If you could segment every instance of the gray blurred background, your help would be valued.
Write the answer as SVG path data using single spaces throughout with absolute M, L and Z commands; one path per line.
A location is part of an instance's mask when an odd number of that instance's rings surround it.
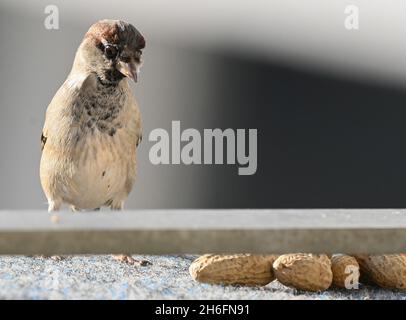
M 40 154 L 40 137 L 46 108 L 56 91 L 69 73 L 75 52 L 84 34 L 92 23 L 103 18 L 123 19 L 133 24 L 147 37 L 145 60 L 139 83 L 133 88 L 141 109 L 144 127 L 144 138 L 138 157 L 140 165 L 138 179 L 127 203 L 126 208 L 220 208 L 303 207 L 405 207 L 406 155 L 404 144 L 406 133 L 403 120 L 406 115 L 406 36 L 406 2 L 399 0 L 367 0 L 363 1 L 317 0 L 190 1 L 186 0 L 93 1 L 22 1 L 0 0 L 0 151 L 0 208 L 47 208 L 38 177 Z M 146 139 L 153 128 L 164 128 L 169 131 L 172 120 L 181 120 L 181 128 L 258 128 L 258 170 L 255 176 L 238 176 L 236 166 L 208 166 L 162 165 L 154 166 L 149 162 L 148 153 L 152 144 Z M 360 30 L 350 32 L 344 28 L 344 8 L 349 4 L 358 5 L 360 10 Z M 60 30 L 46 30 L 44 26 L 44 8 L 51 3 L 59 7 Z

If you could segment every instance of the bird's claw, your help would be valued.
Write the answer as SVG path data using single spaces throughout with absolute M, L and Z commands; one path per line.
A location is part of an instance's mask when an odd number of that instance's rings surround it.
M 146 260 L 139 260 L 135 259 L 129 255 L 119 254 L 121 255 L 114 255 L 113 258 L 117 261 L 125 263 L 131 265 L 147 266 L 152 264 L 150 261 Z

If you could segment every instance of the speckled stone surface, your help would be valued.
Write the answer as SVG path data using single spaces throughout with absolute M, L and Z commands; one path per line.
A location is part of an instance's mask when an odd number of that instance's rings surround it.
M 406 300 L 406 293 L 365 286 L 361 286 L 359 290 L 349 291 L 332 289 L 322 293 L 309 293 L 301 292 L 285 287 L 276 281 L 264 287 L 259 288 L 239 287 L 201 284 L 193 281 L 189 275 L 188 270 L 190 264 L 197 256 L 188 255 L 174 256 L 132 256 L 135 258 L 149 260 L 153 264 L 148 266 L 138 266 L 130 265 L 114 260 L 112 256 L 104 255 L 96 256 L 69 256 L 59 262 L 48 258 L 16 256 L 0 256 L 0 299 L 294 299 L 298 300 L 307 299 L 399 299 Z

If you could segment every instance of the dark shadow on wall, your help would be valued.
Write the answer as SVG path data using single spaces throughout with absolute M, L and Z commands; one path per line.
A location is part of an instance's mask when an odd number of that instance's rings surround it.
M 274 64 L 250 61 L 224 55 L 219 57 L 216 66 L 218 73 L 215 84 L 216 96 L 211 110 L 216 110 L 212 120 L 213 127 L 228 128 L 258 128 L 258 170 L 254 176 L 238 176 L 236 168 L 226 169 L 222 166 L 214 166 L 210 169 L 211 187 L 207 195 L 210 200 L 207 206 L 213 208 L 350 208 L 406 207 L 406 92 L 382 86 L 338 79 L 328 75 L 304 72 Z

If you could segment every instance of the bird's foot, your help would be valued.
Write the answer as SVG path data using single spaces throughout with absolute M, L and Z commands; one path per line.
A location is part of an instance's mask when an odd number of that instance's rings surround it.
M 147 266 L 152 264 L 150 261 L 146 260 L 139 260 L 135 259 L 129 255 L 121 254 L 119 255 L 113 255 L 113 258 L 117 261 L 125 263 L 131 265 Z
M 48 255 L 34 255 L 33 257 L 35 258 L 48 259 L 58 262 L 64 260 L 66 257 L 58 255 L 46 256 Z

